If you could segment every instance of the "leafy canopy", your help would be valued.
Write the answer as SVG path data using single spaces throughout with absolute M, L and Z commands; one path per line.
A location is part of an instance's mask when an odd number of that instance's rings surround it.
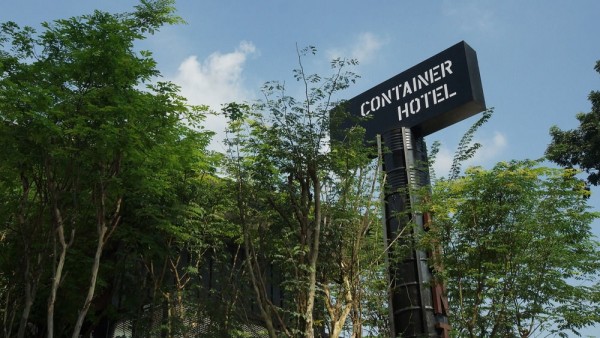
M 463 177 L 438 181 L 424 211 L 432 212 L 433 220 L 423 242 L 432 247 L 441 245 L 443 252 L 440 263 L 444 270 L 452 312 L 450 320 L 458 336 L 481 337 L 528 336 L 535 332 L 553 332 L 562 336 L 600 321 L 597 283 L 600 265 L 600 249 L 591 232 L 590 224 L 599 215 L 589 211 L 586 198 L 589 193 L 582 182 L 575 177 L 576 170 L 547 168 L 534 161 L 499 162 L 491 171 L 477 167 L 468 169 Z
M 556 126 L 551 127 L 550 132 L 552 140 L 546 151 L 546 155 L 548 159 L 564 167 L 578 167 L 585 171 L 588 175 L 587 179 L 590 184 L 598 185 L 600 181 L 600 91 L 592 91 L 589 95 L 589 99 L 592 104 L 592 108 L 590 112 L 577 114 L 576 117 L 580 124 L 578 128 L 564 131 Z M 596 62 L 595 70 L 600 73 L 600 61 Z

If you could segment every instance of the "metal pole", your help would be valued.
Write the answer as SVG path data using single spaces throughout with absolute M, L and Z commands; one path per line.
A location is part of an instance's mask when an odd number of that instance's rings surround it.
M 398 128 L 382 134 L 383 144 L 387 149 L 383 154 L 383 167 L 387 177 L 384 188 L 385 238 L 388 252 L 390 287 L 390 311 L 392 319 L 392 337 L 446 337 L 448 328 L 446 314 L 434 307 L 434 297 L 441 297 L 435 292 L 439 289 L 434 285 L 427 252 L 414 247 L 415 234 L 423 229 L 424 224 L 423 215 L 414 212 L 411 207 L 415 202 L 414 190 L 429 184 L 426 148 L 423 138 L 413 136 L 409 128 Z
M 379 173 L 381 174 L 380 187 L 381 187 L 380 200 L 382 206 L 386 206 L 385 184 L 386 178 L 383 161 L 383 147 L 381 135 L 377 134 L 376 136 L 377 142 L 379 169 Z M 394 312 L 392 304 L 393 295 L 391 285 L 392 278 L 391 280 L 390 270 L 388 269 L 386 276 L 388 280 L 387 287 L 388 285 L 388 295 L 389 329 L 392 337 L 395 337 L 396 328 L 395 330 Z M 391 242 L 392 242 L 388 237 L 387 225 L 388 211 L 386 207 L 382 207 L 383 238 L 384 246 L 384 251 L 387 252 Z M 390 265 L 390 254 L 385 254 L 385 264 L 388 268 Z

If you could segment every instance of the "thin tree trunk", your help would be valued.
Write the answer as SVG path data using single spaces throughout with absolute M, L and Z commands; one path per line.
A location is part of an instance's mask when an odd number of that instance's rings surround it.
M 238 210 L 242 226 L 246 264 L 250 278 L 256 297 L 259 310 L 264 321 L 270 338 L 277 338 L 277 333 L 274 326 L 271 312 L 272 310 L 267 302 L 264 290 L 264 286 L 258 265 L 256 255 L 253 249 L 249 226 L 246 219 L 246 212 L 245 203 L 243 199 L 244 193 L 244 184 L 242 176 L 238 171 L 237 184 L 237 202 Z M 237 169 L 241 170 L 242 166 L 240 160 L 240 152 L 239 147 L 236 148 L 237 158 Z M 280 324 L 284 324 L 281 320 Z
M 30 313 L 35 297 L 37 285 L 37 278 L 32 278 L 31 265 L 31 252 L 29 244 L 29 237 L 25 238 L 28 234 L 24 233 L 28 231 L 25 229 L 26 223 L 26 215 L 25 217 L 29 197 L 30 187 L 29 179 L 21 172 L 21 179 L 23 191 L 20 202 L 18 215 L 19 225 L 23 236 L 25 268 L 24 274 L 25 286 L 25 302 L 21 317 L 17 334 L 17 338 L 23 338 L 25 334 L 26 325 L 28 321 Z M 8 297 L 7 299 L 7 307 L 8 305 Z
M 98 237 L 97 246 L 94 258 L 88 292 L 83 306 L 79 312 L 75 327 L 71 338 L 78 338 L 84 321 L 94 296 L 96 283 L 100 265 L 101 256 L 103 251 L 104 245 L 120 221 L 120 210 L 122 198 L 117 199 L 114 213 L 110 221 L 110 231 L 106 224 L 105 215 L 105 201 L 106 197 L 103 187 L 100 187 L 100 208 L 97 217 L 97 227 Z
M 71 232 L 71 237 L 68 244 L 65 239 L 65 235 L 64 220 L 59 205 L 58 200 L 57 183 L 53 180 L 52 167 L 52 162 L 47 158 L 45 164 L 46 170 L 46 185 L 53 221 L 54 229 L 52 237 L 53 239 L 53 270 L 50 294 L 47 307 L 47 334 L 46 338 L 53 338 L 54 330 L 54 312 L 57 294 L 58 289 L 63 277 L 63 272 L 67 249 L 73 243 L 75 232 L 74 227 Z M 57 253 L 57 237 L 60 248 L 58 255 L 58 262 L 56 261 Z
M 305 331 L 305 337 L 310 338 L 314 337 L 314 320 L 313 315 L 316 292 L 316 270 L 319 251 L 320 238 L 321 220 L 321 202 L 320 198 L 321 190 L 320 182 L 316 168 L 309 169 L 309 174 L 314 186 L 314 204 L 315 220 L 312 250 L 310 251 L 309 272 L 309 286 L 307 297 L 307 301 L 305 313 L 305 322 L 306 326 Z
M 174 317 L 176 317 L 180 324 L 182 329 L 180 333 L 184 338 L 189 338 L 189 329 L 187 326 L 185 321 L 186 317 L 186 310 L 184 302 L 184 291 L 188 283 L 191 279 L 187 272 L 180 274 L 178 269 L 179 267 L 179 263 L 181 259 L 181 255 L 180 254 L 175 262 L 170 258 L 169 261 L 175 284 L 175 295 L 172 306 L 174 309 Z
M 102 254 L 103 248 L 104 237 L 107 231 L 107 228 L 104 224 L 99 230 L 99 236 L 96 250 L 93 263 L 89 287 L 83 307 L 79 310 L 78 316 L 72 336 L 72 338 L 78 338 L 85 318 L 89 309 L 92 300 L 95 292 L 95 287 L 100 264 L 100 259 Z
M 352 309 L 354 304 L 349 281 L 347 276 L 344 276 L 344 298 L 338 300 L 338 302 L 334 304 L 331 302 L 332 298 L 328 285 L 322 286 L 326 297 L 325 301 L 326 307 L 332 322 L 330 326 L 331 327 L 330 338 L 339 338 L 346 320 Z
M 54 199 L 53 211 L 55 220 L 55 242 L 57 235 L 60 246 L 60 250 L 58 262 L 53 271 L 53 275 L 47 311 L 47 338 L 53 338 L 54 328 L 54 311 L 57 293 L 61 280 L 67 251 L 69 244 L 66 243 L 64 233 L 64 226 L 62 216 L 56 204 L 55 195 L 51 197 Z M 72 230 L 70 243 L 73 241 L 74 235 L 74 229 Z M 55 254 L 56 252 L 56 241 L 55 243 Z
M 16 315 L 16 300 L 11 301 L 13 304 L 12 309 L 9 313 L 9 303 L 11 302 L 10 287 L 7 287 L 6 292 L 5 302 L 5 306 L 3 310 L 4 311 L 3 322 L 4 329 L 3 330 L 4 337 L 7 338 L 12 337 L 12 328 Z
M 25 338 L 25 330 L 26 326 L 33 303 L 35 297 L 36 289 L 36 281 L 30 281 L 30 268 L 29 259 L 27 258 L 26 268 L 25 273 L 26 282 L 25 283 L 25 304 L 22 313 L 18 331 L 17 336 L 19 338 Z
M 256 295 L 258 301 L 257 303 L 262 316 L 268 331 L 270 338 L 277 338 L 277 334 L 275 329 L 273 323 L 271 316 L 267 311 L 268 307 L 264 299 L 265 297 L 261 287 L 262 283 L 258 280 L 260 272 L 257 268 L 255 272 L 254 263 L 255 259 L 254 252 L 249 249 L 251 244 L 248 231 L 245 226 L 244 233 L 244 249 L 246 254 L 247 266 L 249 274 L 251 278 L 252 285 Z
M 362 336 L 362 321 L 360 309 L 360 299 L 356 299 L 352 305 L 353 309 L 353 315 L 351 315 L 352 327 L 352 338 L 361 338 Z

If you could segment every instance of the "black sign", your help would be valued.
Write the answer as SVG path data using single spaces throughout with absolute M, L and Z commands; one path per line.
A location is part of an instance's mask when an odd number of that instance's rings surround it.
M 486 109 L 477 60 L 476 52 L 463 41 L 347 101 L 335 109 L 333 114 L 343 112 L 350 116 L 333 128 L 342 128 L 332 131 L 332 137 L 339 139 L 341 131 L 353 125 L 354 121 L 365 128 L 367 140 L 375 140 L 375 135 L 394 128 L 407 127 L 420 135 L 425 136 L 462 120 Z M 332 115 L 332 121 L 336 120 Z

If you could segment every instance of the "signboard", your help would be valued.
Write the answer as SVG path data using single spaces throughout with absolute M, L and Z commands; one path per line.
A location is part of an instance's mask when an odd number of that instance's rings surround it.
M 387 149 L 383 157 L 383 168 L 387 175 L 384 209 L 386 242 L 392 253 L 392 242 L 410 241 L 413 225 L 409 225 L 411 220 L 421 227 L 425 224 L 424 214 L 413 213 L 406 217 L 414 197 L 407 188 L 419 183 L 416 163 L 428 160 L 422 137 L 440 130 L 486 109 L 476 55 L 472 48 L 463 41 L 455 45 L 334 108 L 331 114 L 331 139 L 344 140 L 348 134 L 347 129 L 358 124 L 366 129 L 366 142 L 374 141 L 377 134 L 382 134 L 382 140 Z M 427 253 L 414 249 L 404 260 L 394 256 L 394 266 L 389 268 L 391 330 L 394 337 L 403 333 L 412 337 L 449 337 L 449 329 L 447 318 L 448 309 L 441 285 L 432 284 L 432 273 L 427 263 Z M 423 170 L 422 182 L 428 181 L 427 170 Z
M 332 137 L 339 138 L 341 131 L 357 123 L 366 128 L 366 140 L 375 140 L 375 135 L 394 128 L 407 127 L 420 136 L 425 136 L 471 116 L 486 109 L 478 66 L 476 53 L 468 44 L 463 41 L 455 45 L 370 89 L 338 106 L 333 113 L 343 111 L 350 115 L 350 119 L 344 119 L 332 132 Z

